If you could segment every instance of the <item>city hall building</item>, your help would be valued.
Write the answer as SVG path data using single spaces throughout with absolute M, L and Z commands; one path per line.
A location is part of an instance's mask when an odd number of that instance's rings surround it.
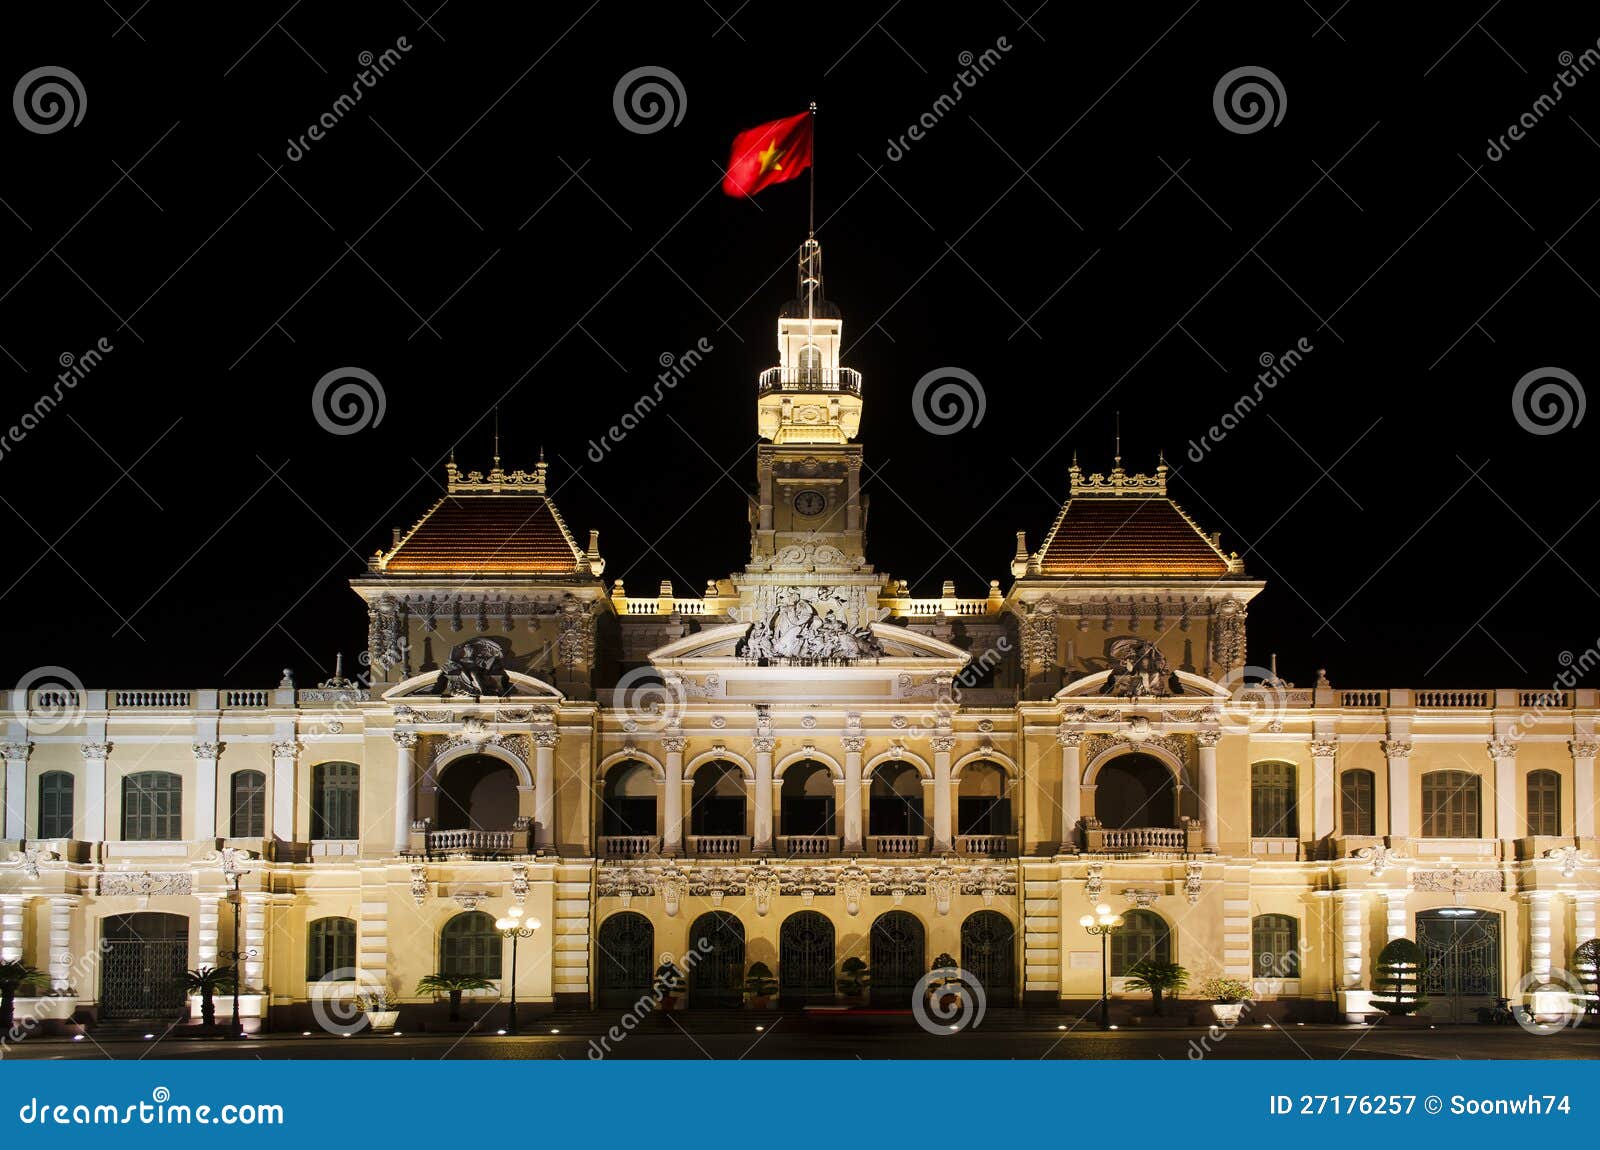
M 596 533 L 575 534 L 557 507 L 551 470 L 447 470 L 447 491 L 350 581 L 369 626 L 359 672 L 313 685 L 64 687 L 12 692 L 3 721 L 4 823 L 0 854 L 0 956 L 40 967 L 54 992 L 18 1007 L 114 1026 L 186 1013 L 181 971 L 242 958 L 244 1016 L 270 1029 L 310 1027 L 318 983 L 358 981 L 397 997 L 405 1026 L 443 1018 L 443 1007 L 414 988 L 429 973 L 480 975 L 492 988 L 468 996 L 467 1014 L 499 1020 L 514 953 L 494 924 L 514 906 L 540 926 L 516 948 L 518 999 L 538 1008 L 628 1008 L 647 992 L 664 954 L 688 969 L 682 1010 L 736 1007 L 751 964 L 771 967 L 784 1004 L 835 1002 L 843 960 L 867 962 L 874 1004 L 904 1005 L 937 958 L 949 955 L 983 986 L 989 1005 L 1028 1004 L 1084 1013 L 1101 993 L 1101 944 L 1078 921 L 1101 903 L 1125 917 L 1108 950 L 1115 1011 L 1149 1008 L 1124 986 L 1128 965 L 1146 955 L 1253 982 L 1260 1012 L 1283 1019 L 1331 1019 L 1368 1010 L 1377 952 L 1404 936 L 1426 951 L 1423 990 L 1436 1021 L 1458 1020 L 1569 965 L 1575 947 L 1596 936 L 1595 690 L 1562 688 L 1293 687 L 1252 668 L 1248 616 L 1265 584 L 1174 500 L 1166 471 L 1069 471 L 1053 521 L 1016 524 L 1016 552 L 984 560 L 1006 574 L 981 597 L 916 597 L 868 555 L 860 422 L 871 388 L 841 360 L 842 319 L 822 293 L 819 249 L 801 249 L 799 297 L 777 317 L 778 362 L 754 382 L 757 457 L 746 522 L 704 526 L 749 535 L 749 563 L 698 588 L 608 582 Z

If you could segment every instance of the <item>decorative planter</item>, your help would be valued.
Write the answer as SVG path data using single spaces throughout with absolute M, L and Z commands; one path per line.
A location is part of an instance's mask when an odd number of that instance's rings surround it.
M 266 994 L 247 992 L 239 996 L 239 1021 L 241 1030 L 249 1035 L 260 1032 L 266 1012 Z M 218 1026 L 231 1025 L 233 1008 L 233 995 L 214 996 L 215 1021 Z M 198 1022 L 203 1020 L 201 995 L 191 994 L 189 999 L 191 1021 Z
M 365 1017 L 372 1032 L 377 1033 L 387 1033 L 393 1031 L 397 1023 L 399 1015 L 399 1010 L 370 1010 L 365 1012 Z
M 53 996 L 17 997 L 14 1004 L 14 1018 L 18 1021 L 30 1018 L 38 1022 L 66 1021 L 71 1019 L 77 1007 L 77 998 L 73 996 Z
M 1210 1007 L 1216 1021 L 1230 1026 L 1236 1024 L 1241 1016 L 1244 1006 L 1244 1002 L 1212 1002 Z

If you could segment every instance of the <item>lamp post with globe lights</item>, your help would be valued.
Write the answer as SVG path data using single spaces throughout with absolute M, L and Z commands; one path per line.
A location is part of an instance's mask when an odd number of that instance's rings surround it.
M 514 1035 L 518 1033 L 516 980 L 517 968 L 517 946 L 520 939 L 531 937 L 543 925 L 537 917 L 523 918 L 523 907 L 513 905 L 506 915 L 496 920 L 495 925 L 505 939 L 510 940 L 512 946 L 510 996 L 508 1027 L 509 1034 Z
M 1109 904 L 1099 904 L 1094 913 L 1082 916 L 1079 922 L 1090 936 L 1100 936 L 1102 944 L 1102 991 L 1100 1003 L 1100 1022 L 1102 1030 L 1109 1030 L 1108 941 L 1109 936 L 1124 924 L 1123 916 L 1112 913 Z

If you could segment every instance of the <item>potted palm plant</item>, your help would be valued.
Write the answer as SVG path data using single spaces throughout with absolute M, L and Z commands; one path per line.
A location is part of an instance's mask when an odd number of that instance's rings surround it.
M 1244 980 L 1226 976 L 1213 976 L 1203 981 L 1199 988 L 1201 996 L 1211 1000 L 1211 1009 L 1216 1021 L 1230 1025 L 1236 1024 L 1250 995 L 1250 986 Z
M 653 985 L 659 1000 L 660 1008 L 664 1013 L 674 1010 L 678 999 L 686 990 L 686 979 L 683 971 L 670 959 L 664 959 L 653 974 Z
M 747 1002 L 751 1009 L 764 1010 L 770 1008 L 772 997 L 777 991 L 779 985 L 770 968 L 762 962 L 756 962 L 750 966 L 744 986 Z
M 858 956 L 850 956 L 843 960 L 837 982 L 838 989 L 847 1001 L 859 1004 L 864 997 L 870 984 L 870 971 L 866 962 Z
M 202 1025 L 209 1031 L 214 1030 L 216 1022 L 216 1007 L 215 998 L 218 991 L 232 991 L 236 987 L 233 967 L 216 968 L 204 966 L 196 969 L 186 971 L 184 977 L 185 990 L 193 997 L 198 995 Z
M 449 1003 L 447 1020 L 452 1023 L 460 1023 L 463 992 L 490 989 L 494 986 L 489 980 L 477 975 L 438 972 L 424 976 L 417 984 L 416 994 L 446 995 Z
M 48 977 L 44 972 L 30 966 L 19 959 L 0 962 L 0 1031 L 10 1031 L 15 1021 L 15 1000 L 19 990 L 43 981 Z
M 1128 966 L 1125 987 L 1134 991 L 1148 991 L 1152 998 L 1152 1015 L 1163 1014 L 1163 995 L 1179 991 L 1187 985 L 1188 975 L 1187 969 L 1173 962 L 1150 959 L 1142 959 Z

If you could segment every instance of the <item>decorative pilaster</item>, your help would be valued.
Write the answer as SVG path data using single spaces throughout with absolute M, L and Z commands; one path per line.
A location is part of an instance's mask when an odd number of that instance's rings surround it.
M 1574 766 L 1574 796 L 1575 834 L 1580 839 L 1592 838 L 1596 835 L 1595 792 L 1595 758 L 1600 746 L 1593 738 L 1571 740 L 1568 744 Z
M 1568 893 L 1573 903 L 1574 929 L 1572 949 L 1597 936 L 1597 900 L 1600 900 L 1600 891 L 1573 891 Z
M 23 958 L 23 932 L 24 912 L 29 895 L 0 895 L 0 962 L 19 961 Z
M 687 738 L 678 734 L 669 734 L 661 738 L 660 742 L 665 755 L 665 780 L 664 784 L 662 854 L 669 856 L 678 856 L 683 854 L 683 754 Z
M 1200 799 L 1204 826 L 1204 846 L 1214 851 L 1218 848 L 1220 832 L 1219 788 L 1217 757 L 1217 746 L 1222 737 L 1222 731 L 1214 730 L 1200 730 L 1196 736 L 1199 748 Z
M 1549 981 L 1552 964 L 1552 904 L 1555 892 L 1546 890 L 1527 891 L 1522 895 L 1528 906 L 1529 972 L 1538 978 L 1540 985 Z
M 26 763 L 33 746 L 32 742 L 0 743 L 0 755 L 4 760 L 4 812 L 3 823 L 0 827 L 6 840 L 19 841 L 27 838 L 26 831 Z
M 1314 840 L 1321 841 L 1333 836 L 1335 828 L 1335 801 L 1336 787 L 1335 762 L 1338 743 L 1337 738 L 1319 738 L 1311 740 L 1310 747 L 1313 760 L 1313 811 L 1312 836 Z
M 72 926 L 73 914 L 80 904 L 80 900 L 70 895 L 52 895 L 50 899 L 50 925 L 48 971 L 52 991 L 62 992 L 75 989 L 72 983 L 73 973 Z
M 1062 775 L 1060 789 L 1061 822 L 1060 851 L 1065 853 L 1077 846 L 1077 834 L 1081 813 L 1080 791 L 1082 771 L 1081 748 L 1084 732 L 1061 725 L 1056 736 L 1062 755 Z
M 1363 890 L 1342 889 L 1333 892 L 1340 906 L 1340 928 L 1341 955 L 1340 984 L 1342 989 L 1356 989 L 1362 986 L 1366 955 L 1366 908 Z
M 933 850 L 935 854 L 948 853 L 953 850 L 951 777 L 951 753 L 954 747 L 955 739 L 953 734 L 934 735 L 930 741 L 934 752 L 934 823 Z
M 295 842 L 295 827 L 294 822 L 296 799 L 295 776 L 299 745 L 296 738 L 272 743 L 273 767 L 273 798 L 272 833 L 276 840 L 282 842 Z M 407 842 L 407 837 L 402 835 L 400 842 Z M 409 835 L 409 819 L 405 830 Z M 409 803 L 409 787 L 406 798 Z
M 1407 937 L 1407 897 L 1409 892 L 1405 889 L 1387 889 L 1383 893 L 1387 901 L 1386 910 L 1386 942 L 1391 942 L 1397 939 Z
M 208 966 L 215 968 L 219 966 L 219 952 L 220 908 L 226 898 L 203 893 L 199 898 L 199 910 L 197 921 L 196 959 L 200 968 Z
M 1388 834 L 1393 839 L 1410 838 L 1412 831 L 1410 812 L 1410 774 L 1409 759 L 1414 745 L 1408 740 L 1391 740 L 1382 741 L 1381 746 L 1388 762 L 1388 803 L 1389 817 Z
M 753 837 L 752 848 L 756 854 L 770 854 L 772 850 L 773 834 L 773 808 L 774 804 L 773 753 L 776 741 L 773 737 L 758 735 L 753 741 L 755 760 Z
M 863 852 L 862 801 L 863 782 L 862 775 L 862 754 L 866 740 L 861 735 L 847 735 L 842 741 L 845 753 L 843 850 L 848 854 L 858 854 Z
M 535 796 L 535 848 L 541 851 L 553 850 L 555 842 L 555 816 L 554 754 L 559 738 L 559 732 L 554 726 L 534 731 L 532 735 L 535 746 Z
M 263 892 L 244 894 L 244 916 L 241 934 L 241 948 L 247 955 L 242 961 L 244 973 L 244 990 L 265 991 L 264 976 L 267 960 L 266 949 L 268 905 L 271 895 Z
M 195 763 L 195 831 L 193 838 L 200 840 L 215 840 L 217 836 L 217 824 L 216 820 L 217 798 L 218 760 L 225 745 L 219 742 L 196 742 L 192 747 Z
M 415 751 L 419 738 L 418 733 L 411 731 L 395 731 L 393 736 L 397 749 L 394 804 L 394 838 L 396 855 L 409 849 L 410 832 L 414 813 L 414 802 L 413 798 L 415 763 Z
M 1495 817 L 1495 837 L 1507 841 L 1520 837 L 1516 823 L 1516 742 L 1511 739 L 1498 737 L 1489 741 L 1488 750 L 1494 763 Z M 1512 857 L 1508 852 L 1505 857 Z

